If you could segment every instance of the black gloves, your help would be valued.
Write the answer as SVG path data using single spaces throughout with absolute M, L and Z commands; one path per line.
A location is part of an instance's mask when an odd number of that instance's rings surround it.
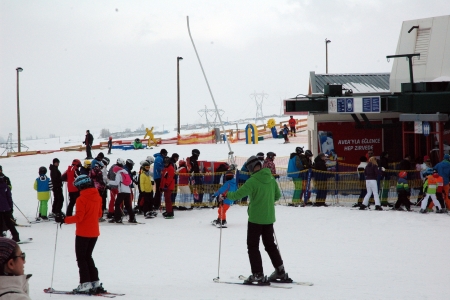
M 64 213 L 59 213 L 55 215 L 55 220 L 56 222 L 61 224 L 65 223 L 65 217 L 66 217 Z

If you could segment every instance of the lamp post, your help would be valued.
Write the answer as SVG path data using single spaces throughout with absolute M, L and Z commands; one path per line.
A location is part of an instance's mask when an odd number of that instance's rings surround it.
M 17 77 L 17 115 L 18 133 L 18 152 L 21 152 L 21 143 L 20 126 L 20 117 L 19 98 L 19 72 L 21 72 L 24 70 L 20 67 L 18 67 L 17 69 L 16 67 Z
M 183 58 L 178 56 L 177 59 L 177 139 L 180 134 L 180 88 L 179 71 L 179 61 L 183 59 Z
M 326 37 L 325 41 L 326 51 L 326 74 L 328 74 L 328 43 L 332 42 L 331 41 L 330 39 L 329 41 Z

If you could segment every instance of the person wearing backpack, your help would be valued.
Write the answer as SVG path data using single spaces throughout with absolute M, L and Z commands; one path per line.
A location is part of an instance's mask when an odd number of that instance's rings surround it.
M 117 165 L 112 169 L 115 174 L 115 180 L 111 180 L 109 183 L 109 186 L 118 186 L 118 194 L 114 206 L 115 208 L 114 213 L 114 217 L 108 223 L 122 223 L 122 212 L 121 208 L 122 202 L 129 213 L 129 218 L 128 223 L 137 223 L 135 218 L 135 214 L 132 208 L 130 201 L 131 190 L 130 186 L 132 182 L 131 178 L 127 171 L 121 167 Z
M 67 187 L 69 200 L 69 204 L 67 206 L 66 212 L 66 216 L 72 216 L 73 212 L 73 209 L 76 203 L 76 199 L 78 198 L 80 194 L 78 190 L 74 185 L 75 180 L 80 174 L 81 161 L 77 159 L 74 159 L 71 164 L 64 173 L 61 177 L 61 180 L 67 182 Z

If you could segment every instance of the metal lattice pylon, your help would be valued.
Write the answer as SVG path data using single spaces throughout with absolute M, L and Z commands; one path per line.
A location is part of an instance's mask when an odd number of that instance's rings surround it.
M 16 152 L 14 149 L 14 147 L 18 148 L 18 143 L 13 143 L 12 140 L 12 133 L 9 133 L 8 138 L 6 143 L 2 143 L 0 144 L 0 148 L 5 148 L 5 149 L 0 155 L 0 156 L 4 154 L 3 153 L 7 152 L 8 153 Z M 22 143 L 21 142 L 21 147 L 26 148 L 26 151 L 28 151 L 29 147 L 28 147 Z
M 256 110 L 255 125 L 259 119 L 262 123 L 263 124 L 265 123 L 265 119 L 263 114 L 262 107 L 263 101 L 268 98 L 268 94 L 264 93 L 265 92 L 259 93 L 254 92 L 254 93 L 249 96 L 256 101 Z
M 221 124 L 217 122 L 218 115 L 219 113 L 221 117 L 224 113 L 225 112 L 221 109 L 215 110 L 217 109 L 207 109 L 207 107 L 205 104 L 205 109 L 198 111 L 198 113 L 201 117 L 205 116 L 207 125 L 209 130 L 212 128 L 217 127 Z M 214 118 L 214 121 L 209 121 L 211 120 L 207 117 Z

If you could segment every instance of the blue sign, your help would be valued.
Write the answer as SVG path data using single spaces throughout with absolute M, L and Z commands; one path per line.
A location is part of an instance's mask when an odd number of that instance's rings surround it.
M 424 136 L 428 136 L 430 134 L 430 130 L 431 130 L 429 122 L 422 122 L 422 131 Z
M 372 112 L 372 103 L 371 98 L 362 98 L 362 111 L 366 113 Z
M 373 97 L 372 100 L 372 110 L 370 111 L 375 112 L 380 112 L 380 97 Z
M 337 112 L 346 112 L 345 107 L 345 98 L 338 98 L 337 101 Z
M 354 99 L 352 98 L 346 98 L 345 101 L 345 112 L 354 112 Z

